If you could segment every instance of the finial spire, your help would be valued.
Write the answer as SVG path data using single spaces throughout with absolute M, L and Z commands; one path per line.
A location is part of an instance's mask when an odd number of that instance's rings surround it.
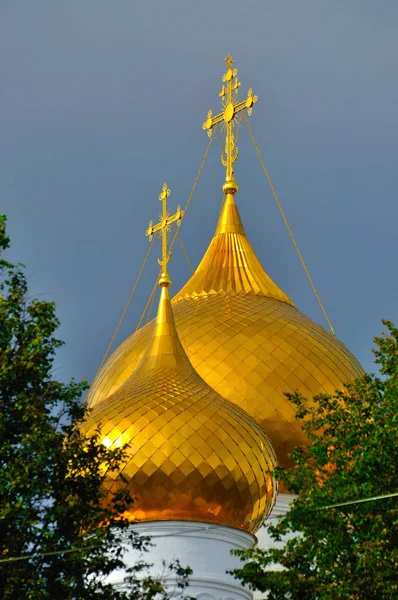
M 167 237 L 170 226 L 173 222 L 177 222 L 177 226 L 180 225 L 184 212 L 178 204 L 176 213 L 174 215 L 170 215 L 167 206 L 167 199 L 170 194 L 170 189 L 168 188 L 166 183 L 164 183 L 158 199 L 162 202 L 162 212 L 159 216 L 159 222 L 154 226 L 152 221 L 149 222 L 149 226 L 145 233 L 151 242 L 153 233 L 160 232 L 161 240 L 162 258 L 158 260 L 159 264 L 163 267 L 159 282 L 160 287 L 168 287 L 171 285 L 171 281 L 169 277 L 167 265 L 171 256 L 171 251 L 168 251 L 167 246 Z
M 151 220 L 145 233 L 151 241 L 154 234 L 158 232 L 161 239 L 162 258 L 157 260 L 163 269 L 159 279 L 161 290 L 155 328 L 152 335 L 152 339 L 135 372 L 152 369 L 178 368 L 183 369 L 187 368 L 192 371 L 192 367 L 178 337 L 174 321 L 169 294 L 169 288 L 171 284 L 167 266 L 171 256 L 171 251 L 167 246 L 169 229 L 174 221 L 178 227 L 184 214 L 179 205 L 175 214 L 171 216 L 167 206 L 167 199 L 170 194 L 170 190 L 164 182 L 159 198 L 162 204 L 162 211 L 159 217 L 159 222 L 154 226 Z
M 225 59 L 225 61 L 227 68 L 228 69 L 232 68 L 234 61 L 234 59 L 229 53 Z
M 223 85 L 220 94 L 223 110 L 224 111 L 213 117 L 211 109 L 208 113 L 206 121 L 203 123 L 202 128 L 208 131 L 209 138 L 212 134 L 212 128 L 222 122 L 226 131 L 225 154 L 221 156 L 222 163 L 226 168 L 226 177 L 223 189 L 225 194 L 236 194 L 238 187 L 234 178 L 234 170 L 233 165 L 238 156 L 238 149 L 235 145 L 234 136 L 234 126 L 236 115 L 247 108 L 249 116 L 252 112 L 252 108 L 258 99 L 250 87 L 246 100 L 238 102 L 238 90 L 241 84 L 237 77 L 238 70 L 233 68 L 234 60 L 229 53 L 225 60 L 227 69 L 221 80 L 227 84 Z

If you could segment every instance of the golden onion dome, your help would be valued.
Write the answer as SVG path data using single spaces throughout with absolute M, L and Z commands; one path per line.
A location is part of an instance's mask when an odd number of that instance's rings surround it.
M 288 456 L 295 446 L 305 444 L 306 439 L 295 417 L 294 409 L 283 393 L 297 391 L 308 397 L 343 389 L 345 383 L 363 374 L 362 367 L 342 342 L 295 308 L 293 301 L 274 283 L 264 270 L 245 233 L 233 194 L 228 192 L 214 237 L 194 274 L 172 300 L 174 316 L 180 340 L 194 368 L 213 389 L 247 412 L 269 436 L 280 464 L 288 467 L 291 463 Z M 98 374 L 88 396 L 89 406 L 95 406 L 116 393 L 133 373 L 144 352 L 155 326 L 154 320 L 128 337 L 113 353 Z
M 92 434 L 100 424 L 104 444 L 109 447 L 129 444 L 127 455 L 118 473 L 110 474 L 106 486 L 108 498 L 126 485 L 135 501 L 126 516 L 134 521 L 171 520 L 203 521 L 225 525 L 255 532 L 273 507 L 276 494 L 276 486 L 271 473 L 276 464 L 276 458 L 269 440 L 259 426 L 240 408 L 226 400 L 209 386 L 194 370 L 177 335 L 168 290 L 169 278 L 163 274 L 160 282 L 162 286 L 158 315 L 151 332 L 151 339 L 139 364 L 103 402 L 96 404 L 84 426 L 85 433 Z

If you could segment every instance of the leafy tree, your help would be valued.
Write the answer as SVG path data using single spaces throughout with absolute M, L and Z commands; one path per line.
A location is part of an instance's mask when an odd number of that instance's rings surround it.
M 333 396 L 319 395 L 310 402 L 298 395 L 291 395 L 290 399 L 311 445 L 297 448 L 293 451 L 294 467 L 290 470 L 277 468 L 277 476 L 290 492 L 297 495 L 288 512 L 269 531 L 275 542 L 286 542 L 273 549 L 264 550 L 254 549 L 236 553 L 248 561 L 234 575 L 255 589 L 268 593 L 267 600 L 391 600 L 398 597 L 398 522 L 397 497 L 354 503 L 328 509 L 324 507 L 398 492 L 398 460 L 397 445 L 398 423 L 398 331 L 391 321 L 383 321 L 388 331 L 375 340 L 378 348 L 374 351 L 381 376 L 367 374 Z
M 99 441 L 99 435 L 86 439 L 76 425 L 86 412 L 80 399 L 88 384 L 72 381 L 67 384 L 54 380 L 52 373 L 54 355 L 62 343 L 53 336 L 59 324 L 56 317 L 54 303 L 29 299 L 27 282 L 21 265 L 12 265 L 0 256 L 0 598 L 10 600 L 33 599 L 37 600 L 96 599 L 129 600 L 149 600 L 157 594 L 166 597 L 161 582 L 146 575 L 146 563 L 140 562 L 128 571 L 129 584 L 122 589 L 114 590 L 107 582 L 107 575 L 124 568 L 123 556 L 126 545 L 145 552 L 150 541 L 133 533 L 127 521 L 118 517 L 132 500 L 128 495 L 118 494 L 111 508 L 104 506 L 102 486 L 106 472 L 116 470 L 124 452 L 121 448 L 109 452 Z M 189 570 L 175 564 L 168 567 L 176 572 L 180 590 L 186 586 Z M 0 216 L 0 251 L 5 250 L 11 244 L 6 232 L 6 218 Z

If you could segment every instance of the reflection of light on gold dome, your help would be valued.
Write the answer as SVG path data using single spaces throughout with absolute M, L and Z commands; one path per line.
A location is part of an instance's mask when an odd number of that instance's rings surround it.
M 127 456 L 119 473 L 109 474 L 108 489 L 110 495 L 126 485 L 135 500 L 127 516 L 133 520 L 182 520 L 210 522 L 237 527 L 249 531 L 256 531 L 273 506 L 276 494 L 275 483 L 271 473 L 276 464 L 276 458 L 268 438 L 257 424 L 240 408 L 226 400 L 205 383 L 193 368 L 177 335 L 168 290 L 170 283 L 167 271 L 168 254 L 167 249 L 166 228 L 159 225 L 158 230 L 162 229 L 163 272 L 160 279 L 161 296 L 156 323 L 142 359 L 136 370 L 103 402 L 96 404 L 84 426 L 85 432 L 92 435 L 100 423 L 104 443 L 108 448 L 128 444 Z M 166 195 L 164 198 L 164 213 L 166 213 Z
M 233 196 L 228 195 L 214 238 L 196 271 L 172 301 L 174 315 L 179 336 L 193 366 L 208 384 L 226 398 L 241 407 L 253 417 L 270 437 L 279 460 L 283 464 L 288 464 L 287 455 L 295 445 L 302 444 L 306 440 L 294 417 L 294 410 L 283 394 L 298 390 L 309 397 L 321 392 L 332 393 L 346 382 L 362 374 L 361 365 L 340 341 L 296 309 L 291 301 L 266 274 L 245 234 Z M 93 406 L 115 393 L 133 372 L 143 354 L 155 326 L 152 321 L 132 335 L 115 350 L 100 372 L 89 394 L 88 401 Z

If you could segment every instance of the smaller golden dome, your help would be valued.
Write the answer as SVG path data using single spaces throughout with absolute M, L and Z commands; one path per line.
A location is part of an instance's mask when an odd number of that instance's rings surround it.
M 276 464 L 276 458 L 269 439 L 256 423 L 243 410 L 226 400 L 205 383 L 192 366 L 178 338 L 169 297 L 168 285 L 162 285 L 161 295 L 155 328 L 148 348 L 136 370 L 115 393 L 94 407 L 83 427 L 85 433 L 92 434 L 100 423 L 103 443 L 109 447 L 129 445 L 126 458 L 119 473 L 110 473 L 107 485 L 109 496 L 126 485 L 135 500 L 127 516 L 133 521 L 172 520 L 203 521 L 235 527 L 252 532 L 256 531 L 270 511 L 275 501 L 276 487 L 272 472 Z

